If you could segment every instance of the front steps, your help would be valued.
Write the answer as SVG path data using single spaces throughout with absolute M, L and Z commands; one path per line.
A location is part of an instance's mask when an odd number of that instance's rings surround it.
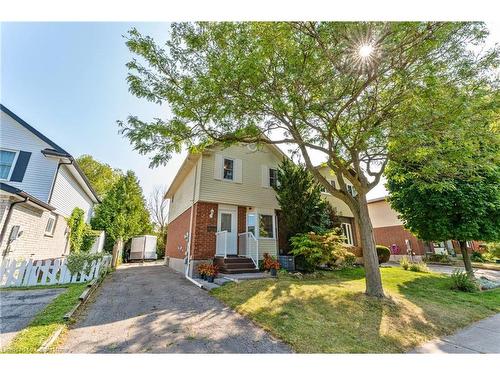
M 232 255 L 226 258 L 222 257 L 214 257 L 214 264 L 218 265 L 219 269 L 219 272 L 226 274 L 252 273 L 256 273 L 260 271 L 255 268 L 253 261 L 249 258 Z

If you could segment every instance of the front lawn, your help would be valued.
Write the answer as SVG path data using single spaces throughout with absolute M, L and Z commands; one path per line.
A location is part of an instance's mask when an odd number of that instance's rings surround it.
M 404 352 L 435 337 L 446 335 L 490 315 L 500 312 L 500 289 L 474 293 L 467 293 L 450 290 L 451 282 L 450 277 L 433 273 L 427 274 L 411 272 L 395 267 L 381 269 L 384 287 L 390 298 L 383 301 L 364 295 L 365 282 L 363 269 L 356 269 L 321 273 L 299 279 L 287 275 L 275 280 L 265 279 L 226 284 L 222 287 L 212 290 L 212 294 L 240 313 L 248 317 L 280 339 L 290 344 L 295 351 L 306 353 L 390 353 Z
M 66 291 L 59 295 L 40 312 L 35 317 L 29 325 L 19 333 L 3 351 L 5 353 L 36 353 L 39 347 L 54 333 L 61 328 L 65 328 L 68 322 L 64 321 L 64 315 L 70 311 L 79 301 L 79 297 L 87 287 L 87 283 L 82 283 L 78 284 L 70 284 L 60 285 L 56 287 L 66 287 Z

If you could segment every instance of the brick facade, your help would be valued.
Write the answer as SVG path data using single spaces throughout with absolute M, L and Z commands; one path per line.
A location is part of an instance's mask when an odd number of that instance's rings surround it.
M 45 210 L 39 209 L 30 205 L 21 203 L 14 206 L 8 225 L 5 232 L 5 236 L 0 246 L 0 254 L 6 252 L 6 257 L 20 259 L 47 259 L 60 257 L 69 253 L 68 235 L 68 229 L 66 221 L 64 217 L 60 215 L 56 215 L 56 219 L 54 231 L 52 235 L 46 235 L 45 230 L 49 216 L 51 213 Z M 12 227 L 16 225 L 20 225 L 20 234 L 18 238 L 9 244 L 8 242 Z M 10 203 L 7 206 L 3 200 L 1 214 L 1 222 L 3 227 L 7 216 Z
M 195 215 L 193 219 L 193 236 L 192 259 L 198 260 L 207 259 L 211 259 L 215 256 L 216 248 L 216 238 L 218 210 L 218 203 L 198 202 L 194 205 Z M 211 213 L 213 213 L 211 218 Z
M 185 239 L 185 234 L 189 232 L 189 228 L 191 208 L 189 208 L 174 220 L 168 225 L 168 231 L 166 247 L 166 256 L 173 258 L 181 258 L 181 259 L 185 257 L 186 247 L 187 243 Z
M 406 248 L 405 240 L 408 239 L 410 243 L 412 249 L 416 255 L 425 255 L 425 251 L 426 253 L 424 242 L 416 237 L 408 231 L 401 225 L 395 226 L 374 228 L 374 235 L 376 244 L 386 246 L 390 248 L 392 244 L 396 244 L 400 249 L 400 254 L 406 254 Z

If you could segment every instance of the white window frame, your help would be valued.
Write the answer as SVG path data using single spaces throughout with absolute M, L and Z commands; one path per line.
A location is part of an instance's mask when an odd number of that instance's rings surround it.
M 0 177 L 0 181 L 10 181 L 10 179 L 15 168 L 19 154 L 19 150 L 16 150 L 4 148 L 0 148 L 0 151 L 3 151 L 15 153 L 15 155 L 11 165 L 8 176 L 5 179 Z
M 347 243 L 349 245 L 354 246 L 354 238 L 352 229 L 352 225 L 349 223 L 341 223 L 341 226 L 343 234 L 345 238 L 345 243 Z
M 276 216 L 274 213 L 260 212 L 257 210 L 253 211 L 251 211 L 246 213 L 246 231 L 249 232 L 249 223 L 248 216 L 251 215 L 255 215 L 255 235 L 256 239 L 261 239 L 276 240 Z M 261 237 L 260 234 L 260 216 L 262 215 L 271 216 L 272 218 L 272 227 L 273 225 L 272 232 L 272 237 Z
M 234 182 L 235 182 L 235 176 L 236 160 L 233 158 L 223 156 L 222 159 L 222 167 L 221 165 L 222 176 L 221 176 L 223 181 Z M 224 174 L 225 168 L 224 170 L 225 161 L 227 160 L 231 160 L 232 162 L 232 178 L 230 179 L 225 177 Z
M 44 233 L 46 236 L 53 236 L 57 222 L 57 215 L 53 214 L 54 213 L 49 213 L 45 228 Z M 53 223 L 50 229 L 51 230 L 47 230 L 48 225 L 51 219 L 52 221 L 53 219 Z
M 276 182 L 276 186 L 278 186 L 278 169 L 276 168 L 270 168 L 272 167 L 268 168 L 268 177 L 269 181 L 268 181 L 270 189 L 271 188 L 273 188 L 273 186 L 271 182 L 271 171 L 274 170 L 276 174 L 275 177 Z

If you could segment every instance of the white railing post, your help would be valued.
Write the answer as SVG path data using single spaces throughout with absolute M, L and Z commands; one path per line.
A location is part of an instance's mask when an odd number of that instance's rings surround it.
M 227 258 L 227 231 L 225 231 L 224 236 L 224 258 Z

